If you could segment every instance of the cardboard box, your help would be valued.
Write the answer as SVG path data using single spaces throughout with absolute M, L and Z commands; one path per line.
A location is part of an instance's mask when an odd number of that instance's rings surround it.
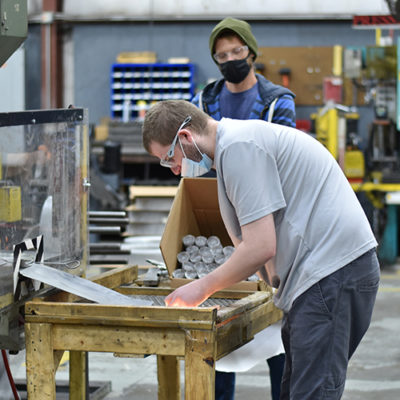
M 219 237 L 223 246 L 232 245 L 232 242 L 225 228 L 219 209 L 216 178 L 182 178 L 180 183 L 171 208 L 160 244 L 161 252 L 170 276 L 172 276 L 173 271 L 178 267 L 177 254 L 183 250 L 182 238 L 187 234 L 191 234 L 195 236 L 202 235 L 206 237 L 213 235 Z M 262 290 L 266 290 L 267 286 L 265 282 L 243 281 L 226 289 L 229 290 L 247 290 L 251 291 Z M 172 287 L 178 287 L 189 282 L 189 279 L 170 278 Z
M 143 51 L 141 52 L 122 52 L 118 54 L 117 58 L 117 62 L 120 63 L 156 63 L 157 59 L 157 56 L 155 52 L 147 51 Z

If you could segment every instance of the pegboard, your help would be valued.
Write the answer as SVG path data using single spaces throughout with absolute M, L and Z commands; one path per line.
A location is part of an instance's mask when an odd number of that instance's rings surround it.
M 261 47 L 256 62 L 264 65 L 264 69 L 259 71 L 263 75 L 272 82 L 278 84 L 283 84 L 282 77 L 280 71 L 284 69 L 290 69 L 289 89 L 293 91 L 296 95 L 296 105 L 320 106 L 324 105 L 323 98 L 323 86 L 324 78 L 333 76 L 333 47 L 310 47 Z M 349 79 L 345 79 L 343 86 L 343 104 L 351 105 L 353 101 L 353 86 Z M 359 91 L 357 94 L 357 104 L 363 104 L 363 95 Z

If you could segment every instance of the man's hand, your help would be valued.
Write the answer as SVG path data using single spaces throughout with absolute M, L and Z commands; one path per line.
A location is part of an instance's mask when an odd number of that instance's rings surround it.
M 184 307 L 196 307 L 207 299 L 211 294 L 204 290 L 203 279 L 199 279 L 191 282 L 185 285 L 180 287 L 174 291 L 165 298 L 165 303 L 167 306 Z

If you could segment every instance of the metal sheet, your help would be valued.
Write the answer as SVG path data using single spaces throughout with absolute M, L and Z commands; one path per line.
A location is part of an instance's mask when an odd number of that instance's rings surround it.
M 197 307 L 228 307 L 234 304 L 239 299 L 221 298 L 209 298 Z M 165 306 L 165 296 L 159 295 L 137 295 L 129 296 L 137 299 L 139 298 L 145 300 L 150 300 L 154 306 Z
M 154 302 L 138 299 L 134 299 L 128 296 L 123 295 L 115 291 L 86 279 L 37 263 L 33 263 L 29 268 L 20 268 L 20 274 L 31 279 L 37 280 L 65 291 L 100 304 L 107 305 L 124 305 L 147 306 L 151 306 Z

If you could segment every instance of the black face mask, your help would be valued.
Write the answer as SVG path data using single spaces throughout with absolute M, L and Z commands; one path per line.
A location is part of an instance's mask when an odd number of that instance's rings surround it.
M 247 76 L 250 71 L 251 66 L 247 62 L 247 58 L 240 60 L 233 60 L 220 64 L 220 69 L 222 74 L 226 80 L 231 83 L 237 84 L 243 81 Z

